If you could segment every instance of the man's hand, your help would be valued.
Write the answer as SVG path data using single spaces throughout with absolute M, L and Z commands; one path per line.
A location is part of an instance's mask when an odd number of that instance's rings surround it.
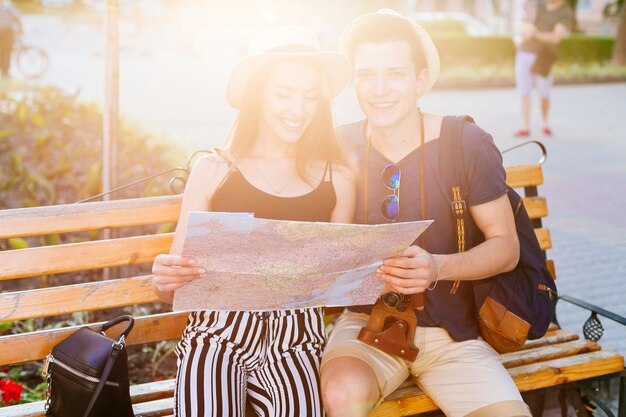
M 437 261 L 432 254 L 417 246 L 411 246 L 400 256 L 386 259 L 383 264 L 377 271 L 378 277 L 383 279 L 387 284 L 384 290 L 388 290 L 405 294 L 412 294 L 424 292 L 429 286 L 433 282 L 437 279 L 438 271 Z

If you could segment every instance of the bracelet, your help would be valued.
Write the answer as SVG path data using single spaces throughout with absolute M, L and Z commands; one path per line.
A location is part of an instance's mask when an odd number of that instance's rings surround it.
M 438 258 L 436 255 L 430 254 L 431 258 L 434 259 L 436 266 L 436 275 L 435 279 L 430 285 L 427 289 L 432 292 L 436 287 L 440 276 L 440 263 Z

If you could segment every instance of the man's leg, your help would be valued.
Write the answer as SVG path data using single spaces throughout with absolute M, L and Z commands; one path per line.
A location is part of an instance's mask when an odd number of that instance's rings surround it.
M 536 79 L 537 92 L 540 98 L 541 107 L 542 123 L 542 130 L 544 134 L 550 135 L 551 131 L 549 126 L 550 98 L 550 94 L 553 83 L 553 77 L 551 73 L 548 77 L 543 77 L 537 76 Z
M 360 329 L 367 324 L 370 315 L 346 311 L 340 316 L 331 332 L 323 355 L 321 367 L 321 388 L 324 407 L 330 417 L 365 417 L 368 411 L 381 400 L 392 392 L 405 381 L 409 374 L 407 362 L 397 357 L 390 355 L 357 340 Z
M 531 100 L 529 96 L 521 96 L 521 119 L 520 130 L 529 131 L 530 122 Z
M 462 342 L 454 342 L 443 328 L 418 328 L 418 337 L 424 338 L 424 346 L 419 359 L 415 361 L 411 370 L 415 381 L 422 390 L 427 393 L 448 417 L 531 417 L 531 413 L 510 376 L 502 365 L 498 354 L 483 340 L 470 340 Z
M 542 123 L 542 127 L 544 130 L 549 127 L 548 119 L 550 107 L 550 99 L 548 98 L 541 98 L 541 103 Z
M 324 406 L 330 417 L 366 416 L 379 399 L 380 393 L 376 376 L 371 367 L 360 359 L 346 356 L 333 358 L 327 362 L 322 373 L 321 382 Z

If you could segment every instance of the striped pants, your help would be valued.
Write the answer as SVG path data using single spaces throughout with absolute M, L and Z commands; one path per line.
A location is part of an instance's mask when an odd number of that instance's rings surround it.
M 201 311 L 191 313 L 183 336 L 176 348 L 178 369 L 175 392 L 174 416 L 180 417 L 246 416 L 246 402 L 257 415 L 270 417 L 295 417 L 324 416 L 319 387 L 319 365 L 325 342 L 323 312 L 321 308 L 256 312 Z

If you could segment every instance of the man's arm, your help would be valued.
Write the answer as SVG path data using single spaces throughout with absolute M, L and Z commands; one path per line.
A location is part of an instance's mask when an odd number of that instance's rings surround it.
M 379 276 L 386 281 L 389 290 L 409 294 L 422 292 L 432 283 L 436 280 L 468 281 L 486 278 L 513 269 L 519 260 L 519 245 L 512 210 L 506 194 L 496 200 L 475 206 L 471 206 L 469 210 L 476 224 L 486 238 L 484 242 L 465 252 L 445 255 L 433 255 L 418 246 L 411 246 L 402 256 L 385 260 L 384 265 L 379 268 Z

